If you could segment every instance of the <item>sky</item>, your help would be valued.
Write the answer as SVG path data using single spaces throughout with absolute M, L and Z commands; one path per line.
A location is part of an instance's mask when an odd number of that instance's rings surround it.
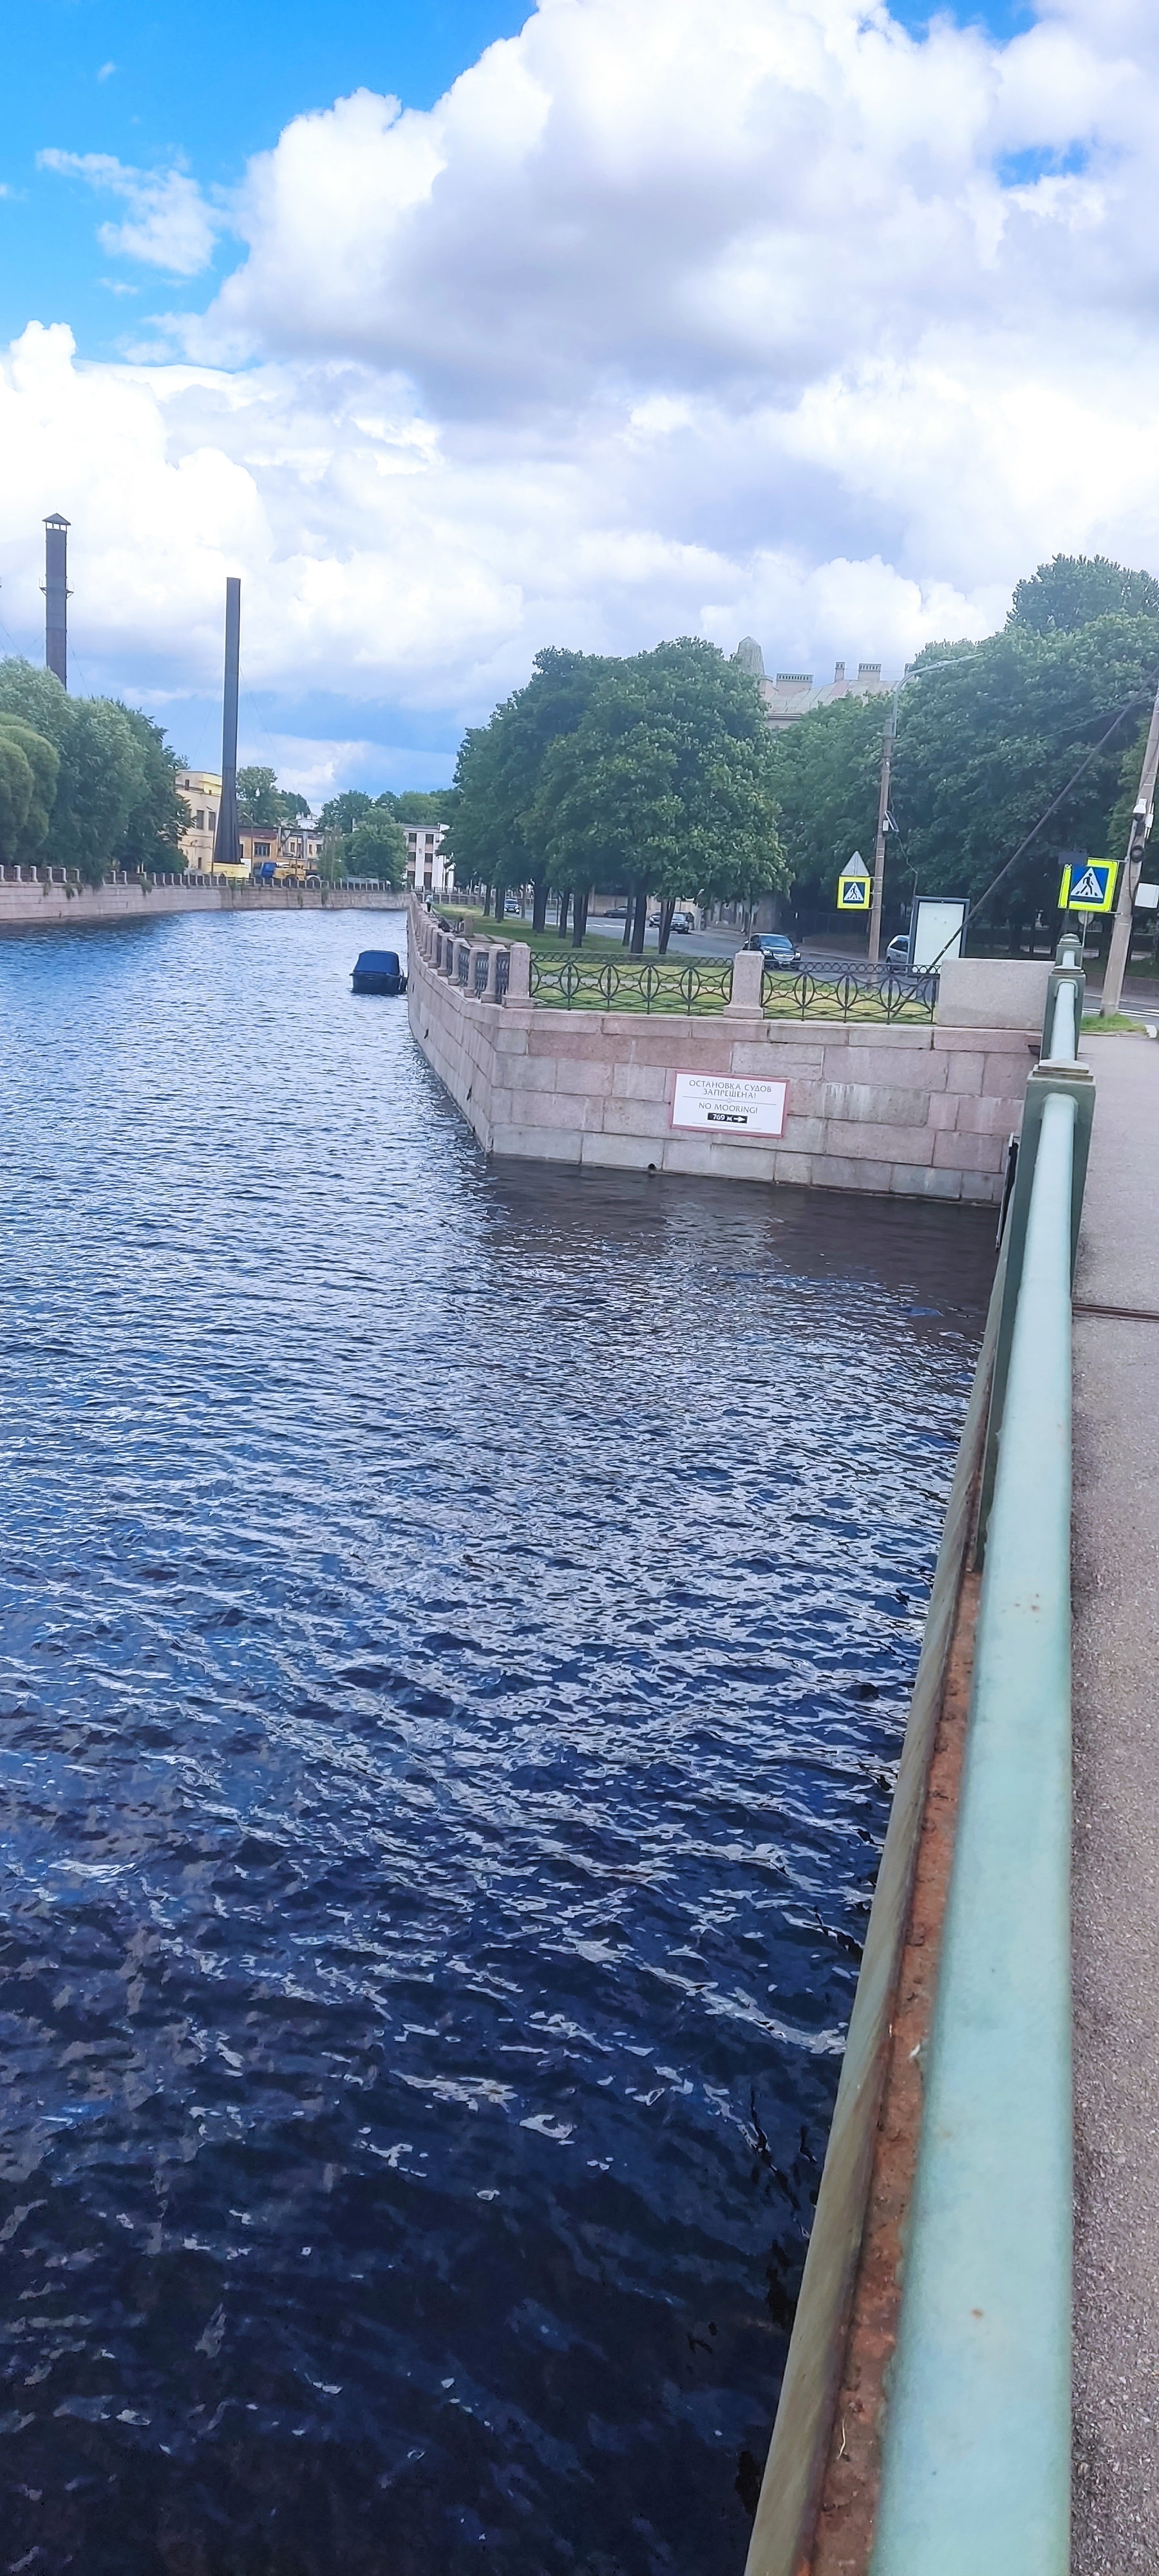
M 837 658 L 897 670 L 927 640 L 992 631 L 1018 578 L 1057 551 L 1103 551 L 1159 571 L 1159 238 L 1156 231 L 1159 17 L 1152 0 L 1010 0 L 939 13 L 872 0 L 547 0 L 532 11 L 497 0 L 259 1 L 21 0 L 0 39 L 0 649 L 43 657 L 43 515 L 70 518 L 71 685 L 143 704 L 195 765 L 218 760 L 223 581 L 242 576 L 242 750 L 318 801 L 341 786 L 440 786 L 465 729 L 526 678 L 541 645 L 634 652 L 676 633 L 761 641 L 767 666 L 829 678 Z

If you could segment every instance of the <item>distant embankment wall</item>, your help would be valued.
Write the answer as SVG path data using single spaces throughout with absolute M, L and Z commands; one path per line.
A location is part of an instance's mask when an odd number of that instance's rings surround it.
M 487 1152 L 596 1166 L 772 1181 L 907 1197 L 994 1204 L 1001 1199 L 1008 1141 L 1019 1128 L 1026 1081 L 1037 1047 L 1048 970 L 1010 968 L 1011 984 L 996 986 L 984 960 L 982 976 L 961 972 L 963 1024 L 768 1019 L 743 1001 L 709 1016 L 536 1008 L 526 995 L 527 948 L 506 949 L 511 988 L 500 998 L 475 998 L 476 975 L 494 985 L 495 963 L 482 964 L 483 943 L 472 943 L 466 988 L 435 963 L 435 927 L 416 906 L 410 922 L 408 1005 L 411 1030 Z M 689 1073 L 787 1084 L 783 1132 L 777 1140 L 681 1132 L 672 1125 L 676 1077 Z M 1019 1026 L 987 1025 L 977 1017 L 984 994 L 993 1006 L 1001 992 L 1015 1003 Z
M 27 870 L 21 881 L 0 878 L 0 930 L 67 922 L 71 926 L 176 913 L 278 912 L 302 910 L 402 911 L 406 898 L 376 889 L 351 888 L 254 887 L 178 878 L 122 878 L 93 889 L 65 878 L 62 871 L 36 878 Z

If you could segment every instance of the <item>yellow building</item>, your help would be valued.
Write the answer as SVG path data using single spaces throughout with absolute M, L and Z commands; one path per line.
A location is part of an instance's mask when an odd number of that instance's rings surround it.
M 181 835 L 179 844 L 190 870 L 207 874 L 211 872 L 214 835 L 219 812 L 222 782 L 220 775 L 191 769 L 178 771 L 175 782 L 177 792 L 191 810 L 191 824 Z

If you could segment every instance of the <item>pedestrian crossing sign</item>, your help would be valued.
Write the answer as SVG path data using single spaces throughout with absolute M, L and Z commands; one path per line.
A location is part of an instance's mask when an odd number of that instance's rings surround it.
M 871 879 L 861 855 L 856 850 L 838 878 L 837 908 L 868 912 L 870 908 Z
M 1059 910 L 1104 915 L 1112 910 L 1120 863 L 1083 859 L 1064 866 L 1059 895 Z

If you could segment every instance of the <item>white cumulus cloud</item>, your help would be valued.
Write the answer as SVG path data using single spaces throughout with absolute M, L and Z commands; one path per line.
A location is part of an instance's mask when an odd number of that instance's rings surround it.
M 216 682 L 224 573 L 243 573 L 246 665 L 265 689 L 343 701 L 342 745 L 364 744 L 400 707 L 444 717 L 447 739 L 521 679 L 542 642 L 629 650 L 676 632 L 760 636 L 770 664 L 824 670 L 831 656 L 899 664 L 930 636 L 984 631 L 1002 618 L 1012 582 L 1053 550 L 1105 550 L 1159 570 L 1159 238 L 1152 218 L 1159 105 L 1159 14 L 1139 0 L 1056 0 L 1009 43 L 937 18 L 919 40 L 869 0 L 543 0 L 519 36 L 491 47 L 429 112 L 365 91 L 296 120 L 251 164 L 227 214 L 243 255 L 209 302 L 120 366 L 79 362 L 66 331 L 29 326 L 0 372 L 5 613 L 35 617 L 40 515 L 59 506 L 73 519 L 77 633 L 87 619 L 95 654 L 157 697 Z M 191 276 L 205 264 L 225 217 L 183 172 L 132 173 L 102 156 L 55 155 L 50 166 L 120 192 L 128 214 L 113 230 L 121 254 Z M 309 733 L 301 765 L 322 777 L 331 755 Z
M 122 224 L 102 224 L 97 235 L 104 249 L 184 277 L 196 276 L 211 260 L 222 218 L 205 200 L 193 179 L 175 167 L 163 172 L 137 170 L 106 154 L 77 154 L 52 148 L 38 154 L 38 166 L 61 175 L 80 178 L 93 188 L 125 200 L 131 212 Z

